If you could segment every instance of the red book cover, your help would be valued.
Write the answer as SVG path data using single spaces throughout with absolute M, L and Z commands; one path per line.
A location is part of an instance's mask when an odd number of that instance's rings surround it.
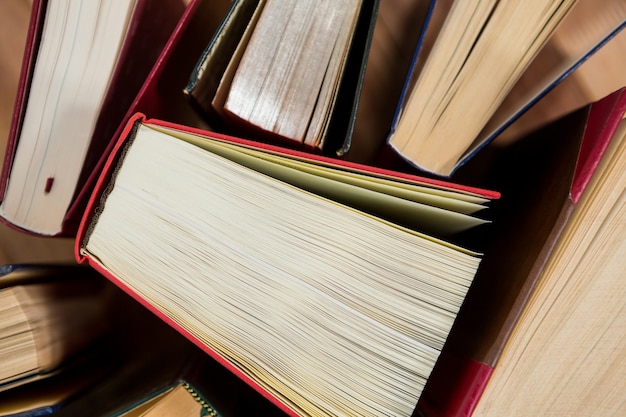
M 453 178 L 464 178 L 471 183 L 500 191 L 502 196 L 494 208 L 494 231 L 475 280 L 467 296 L 440 357 L 420 399 L 419 415 L 427 417 L 471 417 L 515 324 L 576 205 L 602 158 L 626 111 L 626 88 L 623 88 L 556 121 L 511 145 L 500 148 L 488 148 L 473 160 Z
M 109 84 L 90 143 L 73 199 L 75 206 L 81 193 L 81 187 L 88 187 L 87 178 L 95 168 L 97 162 L 112 139 L 118 126 L 124 122 L 123 117 L 169 37 L 169 34 L 176 24 L 184 9 L 184 5 L 179 0 L 169 0 L 157 3 L 145 0 L 138 0 L 133 13 L 119 57 L 118 62 Z M 32 5 L 31 14 L 18 87 L 0 182 L 0 201 L 4 199 L 10 179 L 15 155 L 20 139 L 26 109 L 28 104 L 32 78 L 41 43 L 48 2 L 44 0 L 35 0 Z M 68 236 L 75 235 L 81 210 L 70 205 L 59 231 L 53 235 Z M 10 220 L 0 216 L 2 221 L 12 227 L 31 234 L 40 234 L 37 230 L 15 224 Z
M 129 121 L 110 155 L 100 176 L 97 181 L 94 192 L 90 198 L 77 237 L 75 252 L 77 260 L 81 263 L 87 263 L 114 282 L 151 311 L 179 331 L 227 368 L 253 387 L 262 395 L 290 415 L 297 415 L 289 407 L 269 393 L 257 383 L 235 366 L 205 345 L 199 338 L 169 317 L 157 307 L 146 300 L 92 257 L 83 251 L 83 244 L 89 232 L 92 217 L 99 207 L 101 195 L 105 193 L 119 160 L 123 156 L 126 143 L 137 123 L 141 123 L 152 126 L 161 126 L 199 135 L 206 136 L 230 143 L 234 143 L 257 149 L 261 149 L 279 154 L 288 155 L 303 160 L 312 161 L 319 165 L 323 165 L 342 168 L 358 172 L 375 174 L 380 176 L 414 182 L 430 187 L 447 190 L 454 190 L 464 193 L 489 199 L 496 199 L 500 197 L 498 193 L 479 188 L 465 186 L 446 181 L 420 177 L 340 160 L 318 155 L 256 142 L 164 121 L 151 119 L 147 120 L 143 114 L 138 114 Z

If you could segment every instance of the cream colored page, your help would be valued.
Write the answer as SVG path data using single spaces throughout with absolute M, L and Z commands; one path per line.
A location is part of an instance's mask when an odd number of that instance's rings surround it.
M 155 137 L 147 130 L 140 130 L 125 158 L 113 188 L 84 249 L 141 295 L 276 395 L 284 396 L 293 407 L 307 415 L 346 413 L 365 416 L 382 414 L 410 415 L 467 290 L 479 259 L 306 193 L 294 192 L 293 188 L 213 156 L 178 140 Z M 386 374 L 398 376 L 391 381 L 380 377 Z
M 419 200 L 413 201 L 387 194 L 382 190 L 364 188 L 355 183 L 345 182 L 329 176 L 328 172 L 319 172 L 303 170 L 301 166 L 290 166 L 267 160 L 245 152 L 241 152 L 216 142 L 211 142 L 180 132 L 175 132 L 179 136 L 191 140 L 199 146 L 209 149 L 215 153 L 286 182 L 303 188 L 311 192 L 351 205 L 356 208 L 370 212 L 374 210 L 379 215 L 420 231 L 425 231 L 443 236 L 447 236 L 470 228 L 485 223 L 484 220 L 465 214 L 425 204 Z
M 263 150 L 243 145 L 234 144 L 220 141 L 207 136 L 201 136 L 174 129 L 165 128 L 158 125 L 146 125 L 151 128 L 174 136 L 201 147 L 207 147 L 212 141 L 217 147 L 235 149 L 239 152 L 280 164 L 293 167 L 322 176 L 335 179 L 411 200 L 424 202 L 432 197 L 430 204 L 436 206 L 466 213 L 476 212 L 484 204 L 490 200 L 473 192 L 457 190 L 443 185 L 434 185 L 376 173 L 368 171 L 349 168 L 334 168 L 333 164 L 326 163 L 314 164 L 309 159 L 267 150 Z
M 540 280 L 496 367 L 490 382 L 478 405 L 475 416 L 581 415 L 588 416 L 623 416 L 626 412 L 626 319 L 624 272 L 626 268 L 626 241 L 623 236 L 626 225 L 626 141 L 623 137 L 626 133 L 626 123 L 622 123 L 619 135 L 622 139 L 610 147 L 598 171 L 607 170 L 603 176 L 596 175 L 588 186 L 542 275 Z

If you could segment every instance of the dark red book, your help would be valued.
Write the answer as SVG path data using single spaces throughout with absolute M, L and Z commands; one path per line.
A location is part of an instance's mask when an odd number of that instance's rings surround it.
M 623 88 L 558 120 L 512 144 L 497 146 L 497 142 L 471 161 L 453 178 L 500 191 L 503 197 L 494 204 L 494 225 L 484 257 L 472 287 L 467 296 L 436 366 L 426 386 L 419 405 L 420 415 L 430 417 L 466 417 L 471 416 L 493 372 L 514 328 L 575 208 L 604 155 L 626 111 L 626 89 Z

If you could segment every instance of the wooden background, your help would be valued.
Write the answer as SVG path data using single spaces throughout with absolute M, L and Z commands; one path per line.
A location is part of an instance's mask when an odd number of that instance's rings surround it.
M 0 0 L 0 155 L 4 155 L 19 75 L 31 5 L 29 0 Z M 14 230 L 0 223 L 0 265 L 11 263 L 46 262 L 73 262 L 73 240 L 67 239 L 33 237 Z

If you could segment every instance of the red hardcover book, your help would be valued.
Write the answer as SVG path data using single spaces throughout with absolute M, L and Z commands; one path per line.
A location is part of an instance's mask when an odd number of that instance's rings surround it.
M 446 345 L 420 400 L 420 414 L 429 417 L 466 417 L 471 416 L 485 389 L 514 328 L 579 201 L 604 155 L 626 111 L 626 89 L 623 88 L 558 120 L 512 144 L 497 147 L 497 142 L 465 167 L 454 178 L 500 191 L 502 196 L 494 210 L 494 228 L 480 268 L 458 316 Z
M 202 305 L 211 305 L 211 318 L 206 320 L 230 320 L 230 314 L 214 314 L 220 301 L 217 304 L 208 299 L 213 299 L 211 291 L 197 289 L 193 291 L 197 294 L 204 294 L 201 298 L 205 300 L 199 304 L 184 292 L 185 288 L 167 289 L 163 294 L 173 294 L 178 299 L 177 304 L 182 306 L 182 310 L 176 311 L 179 308 L 166 306 L 161 301 L 156 301 L 136 286 L 136 282 L 128 278 L 127 271 L 122 272 L 105 259 L 108 257 L 92 247 L 98 230 L 110 230 L 115 234 L 118 232 L 127 233 L 142 241 L 130 244 L 134 248 L 150 248 L 152 244 L 159 246 L 158 242 L 172 242 L 172 246 L 161 254 L 165 256 L 154 262 L 142 256 L 128 255 L 137 261 L 148 264 L 148 268 L 155 266 L 159 269 L 150 272 L 137 265 L 131 268 L 137 267 L 143 271 L 139 274 L 146 277 L 167 277 L 164 283 L 167 285 L 182 285 L 185 282 L 165 271 L 171 267 L 189 277 L 191 281 L 199 285 L 207 285 L 205 279 L 211 276 L 220 279 L 229 276 L 225 269 L 212 273 L 205 277 L 203 271 L 201 277 L 192 271 L 200 272 L 188 263 L 189 260 L 173 259 L 167 261 L 165 258 L 172 255 L 176 257 L 179 255 L 186 257 L 186 254 L 197 253 L 205 253 L 208 258 L 201 254 L 199 258 L 194 258 L 202 261 L 215 259 L 216 263 L 209 262 L 208 267 L 230 268 L 241 264 L 237 260 L 229 261 L 230 255 L 223 254 L 210 243 L 213 238 L 205 236 L 200 239 L 197 246 L 189 251 L 174 243 L 178 231 L 159 231 L 160 226 L 148 227 L 158 234 L 150 237 L 142 232 L 130 230 L 147 218 L 151 218 L 161 224 L 158 218 L 153 218 L 149 211 L 138 207 L 125 210 L 129 217 L 116 222 L 112 227 L 99 227 L 108 218 L 109 211 L 116 205 L 111 201 L 117 190 L 125 189 L 120 185 L 120 172 L 130 166 L 130 154 L 141 156 L 133 161 L 143 161 L 139 163 L 148 165 L 149 171 L 141 169 L 146 180 L 164 192 L 177 191 L 190 184 L 194 187 L 199 184 L 211 186 L 219 177 L 225 178 L 227 190 L 225 193 L 227 198 L 233 198 L 234 206 L 223 214 L 229 216 L 239 210 L 244 210 L 244 217 L 241 220 L 227 219 L 220 215 L 211 214 L 210 218 L 216 221 L 209 221 L 209 224 L 217 226 L 224 224 L 224 238 L 217 238 L 218 246 L 230 239 L 242 239 L 245 248 L 242 249 L 244 253 L 251 247 L 253 252 L 259 250 L 263 259 L 268 255 L 271 259 L 275 254 L 280 254 L 279 259 L 266 260 L 262 262 L 264 266 L 259 266 L 262 286 L 267 280 L 282 279 L 285 274 L 298 273 L 293 271 L 284 274 L 279 271 L 282 267 L 276 266 L 276 270 L 272 264 L 275 261 L 281 263 L 281 259 L 288 263 L 282 266 L 289 268 L 296 267 L 300 262 L 293 258 L 301 259 L 301 262 L 312 262 L 315 264 L 305 267 L 301 273 L 304 280 L 326 277 L 333 282 L 345 282 L 335 274 L 345 274 L 345 266 L 342 259 L 353 259 L 351 254 L 353 249 L 351 245 L 346 244 L 326 245 L 324 249 L 312 244 L 305 238 L 296 245 L 280 243 L 280 249 L 270 249 L 276 242 L 283 242 L 283 238 L 290 238 L 296 236 L 297 239 L 306 232 L 306 228 L 312 227 L 316 236 L 332 236 L 333 239 L 337 236 L 352 236 L 352 232 L 359 234 L 361 228 L 367 228 L 365 224 L 363 227 L 349 228 L 351 232 L 343 232 L 342 223 L 345 222 L 344 214 L 351 218 L 351 215 L 363 216 L 362 209 L 347 209 L 350 214 L 345 213 L 346 207 L 343 205 L 337 206 L 335 202 L 331 205 L 343 211 L 339 218 L 329 212 L 324 211 L 324 216 L 308 222 L 305 221 L 307 210 L 302 211 L 300 220 L 297 215 L 288 214 L 287 211 L 301 206 L 284 203 L 284 200 L 279 199 L 282 195 L 280 191 L 275 197 L 272 190 L 266 200 L 269 205 L 278 204 L 275 211 L 273 208 L 258 200 L 258 189 L 265 186 L 256 183 L 262 178 L 272 177 L 272 183 L 282 190 L 282 187 L 301 187 L 303 185 L 314 184 L 302 195 L 320 200 L 325 205 L 330 197 L 322 198 L 315 185 L 316 181 L 297 182 L 298 174 L 294 174 L 294 169 L 281 178 L 281 168 L 270 174 L 269 171 L 261 175 L 260 173 L 251 173 L 251 170 L 248 169 L 254 165 L 244 158 L 247 161 L 238 163 L 245 165 L 245 169 L 238 165 L 237 171 L 241 170 L 249 174 L 253 185 L 246 180 L 240 183 L 232 176 L 222 173 L 222 175 L 203 173 L 197 180 L 186 176 L 193 175 L 195 164 L 186 160 L 183 162 L 169 150 L 162 154 L 169 162 L 160 159 L 152 159 L 152 157 L 142 152 L 138 153 L 136 146 L 140 143 L 145 143 L 148 148 L 160 152 L 162 142 L 158 139 L 158 143 L 149 136 L 148 132 L 160 132 L 160 136 L 164 131 L 168 135 L 209 138 L 212 140 L 200 139 L 206 146 L 206 142 L 216 144 L 217 149 L 207 153 L 199 152 L 196 146 L 193 146 L 194 151 L 204 154 L 220 154 L 220 152 L 229 152 L 223 149 L 238 149 L 237 155 L 242 153 L 255 155 L 253 158 L 256 162 L 259 154 L 265 155 L 271 161 L 286 159 L 290 169 L 304 165 L 308 167 L 301 170 L 306 171 L 308 168 L 312 168 L 306 172 L 339 171 L 343 173 L 340 175 L 351 178 L 363 176 L 375 178 L 374 182 L 418 185 L 426 194 L 437 195 L 437 198 L 454 195 L 464 202 L 485 202 L 498 198 L 500 194 L 475 187 L 463 186 L 449 182 L 429 179 L 268 145 L 163 121 L 148 119 L 139 114 L 129 122 L 119 138 L 116 147 L 110 155 L 88 204 L 87 209 L 77 236 L 76 256 L 80 263 L 88 263 L 122 288 L 146 307 L 191 340 L 285 412 L 291 415 L 310 415 L 311 412 L 309 400 L 293 394 L 288 377 L 286 382 L 277 382 L 282 389 L 273 386 L 264 375 L 269 375 L 269 380 L 275 380 L 272 372 L 266 373 L 266 371 L 259 373 L 250 370 L 248 366 L 233 358 L 227 352 L 233 348 L 227 346 L 226 352 L 217 346 L 223 346 L 221 343 L 215 345 L 209 341 L 213 336 L 204 333 L 204 330 L 195 330 L 194 325 L 190 325 L 188 319 L 193 321 L 199 317 L 204 317 L 204 314 L 195 315 L 191 313 L 191 317 L 181 318 L 180 314 L 186 315 L 197 308 L 203 309 Z M 253 341 L 251 349 L 259 348 L 263 351 L 267 348 L 283 360 L 291 362 L 288 367 L 295 366 L 299 371 L 287 371 L 287 375 L 295 375 L 294 381 L 306 381 L 305 384 L 315 384 L 315 375 L 318 372 L 324 373 L 333 368 L 321 366 L 307 366 L 308 362 L 301 361 L 298 355 L 282 356 L 280 347 L 282 343 L 278 341 L 262 342 L 260 346 Z M 260 311 L 263 310 L 260 306 L 257 314 L 254 314 L 264 322 L 267 320 L 266 325 L 258 324 L 269 329 L 275 328 L 278 331 L 284 324 L 281 317 L 285 312 L 291 319 L 288 320 L 306 320 L 307 314 L 301 315 L 301 312 L 291 311 L 289 307 L 281 312 L 284 304 L 281 302 L 272 302 L 267 307 L 270 311 Z M 201 196 L 196 191 L 184 192 L 179 197 L 158 197 L 167 206 L 174 201 L 185 201 L 190 198 L 189 204 L 184 204 L 188 208 L 199 209 L 201 212 L 212 207 L 221 207 L 221 195 L 201 202 L 206 196 L 212 196 L 212 191 L 203 191 Z M 231 305 L 231 296 L 221 293 L 222 288 L 233 281 L 239 281 L 236 277 L 250 273 L 253 275 L 249 278 L 255 281 L 257 276 L 256 267 L 244 267 L 241 273 L 236 273 L 233 278 L 211 286 L 209 288 L 215 289 L 215 294 L 219 299 L 226 300 L 226 305 Z M 436 214 L 424 223 L 427 225 L 423 227 L 433 227 L 431 223 L 442 223 L 444 229 L 456 222 L 457 215 L 466 217 L 458 212 L 447 218 L 449 221 L 440 222 L 434 219 L 439 218 L 439 215 L 448 216 L 455 209 L 445 210 L 447 214 L 443 214 L 436 206 L 429 206 L 426 211 L 435 210 Z M 371 241 L 376 243 L 377 249 L 369 255 L 384 262 L 387 262 L 387 255 L 396 250 L 396 244 L 399 244 L 394 238 L 388 251 L 379 249 L 383 243 L 376 236 L 370 236 Z M 419 234 L 419 239 L 423 238 L 440 248 L 446 247 L 459 254 L 475 256 L 455 245 L 444 244 L 443 241 L 433 236 L 425 238 L 425 234 Z M 410 415 L 416 404 L 421 388 L 416 385 L 413 388 L 407 388 L 408 397 L 412 399 L 405 400 L 409 403 L 409 410 L 399 411 L 399 414 Z M 191 228 L 202 235 L 206 230 L 204 220 L 198 218 L 205 215 L 201 213 L 184 215 L 184 221 L 199 221 L 198 225 Z M 358 284 L 348 284 L 337 290 L 342 293 L 344 288 L 350 288 L 351 285 L 357 285 L 353 288 L 358 294 L 361 290 L 361 283 L 366 281 L 359 276 L 371 274 L 366 267 L 351 277 L 357 278 Z M 282 294 L 284 287 L 282 285 L 264 296 L 265 289 L 257 293 L 263 296 L 254 302 L 264 303 L 276 292 Z M 169 165 L 172 161 L 177 161 L 172 172 L 164 177 L 165 182 L 156 179 L 152 173 L 159 175 L 167 171 L 162 161 Z M 282 233 L 283 228 L 274 222 L 295 220 L 293 232 Z M 328 250 L 333 251 L 338 249 L 341 252 L 336 260 L 323 259 Z M 261 216 L 258 221 L 253 221 L 249 226 L 244 226 L 244 230 L 240 230 L 247 216 Z M 256 296 L 257 291 L 251 288 L 235 292 L 243 296 Z M 267 243 L 260 243 L 259 239 L 267 233 L 280 235 L 270 239 Z M 386 220 L 385 227 L 389 226 L 402 233 L 408 233 L 417 238 L 417 235 L 404 228 L 396 229 Z M 355 259 L 356 263 L 370 262 L 370 256 L 364 254 Z M 345 190 L 338 180 L 332 187 L 320 187 L 330 189 L 330 195 L 335 189 Z M 463 288 L 459 288 L 459 305 L 469 284 L 467 282 Z M 303 292 L 308 295 L 309 286 L 295 292 L 294 297 L 300 297 Z M 417 206 L 409 211 L 410 217 L 420 217 Z M 330 345 L 320 341 L 319 346 L 323 350 L 333 350 Z M 406 305 L 414 309 L 420 303 L 414 302 L 411 298 Z M 353 194 L 360 195 L 365 200 L 369 199 L 363 196 L 369 192 L 355 191 L 352 189 Z M 261 332 L 264 335 L 259 337 L 270 337 L 273 341 L 274 336 L 272 331 L 266 334 L 264 329 Z M 119 248 L 120 246 L 111 240 L 107 245 L 110 248 Z M 311 304 L 299 301 L 295 307 L 297 309 Z M 342 327 L 342 321 L 331 319 L 331 322 Z M 185 146 L 189 145 L 180 139 L 173 140 L 178 145 L 185 143 Z M 295 250 L 298 254 L 283 253 L 283 250 Z M 319 382 L 323 390 L 326 390 L 330 385 Z M 446 316 L 454 314 L 455 307 L 445 313 Z M 415 251 L 416 266 L 421 256 Z M 320 300 L 320 309 L 325 309 L 325 301 Z M 173 176 L 181 174 L 184 177 L 174 181 Z M 378 223 L 370 214 L 364 215 L 369 219 Z M 128 259 L 124 263 L 129 266 L 135 262 Z M 232 302 L 238 306 L 238 296 L 232 299 Z M 327 268 L 333 269 L 328 274 L 321 272 Z M 429 274 L 438 268 L 428 269 L 424 273 Z M 366 291 L 364 294 L 372 295 L 378 291 Z M 244 209 L 252 201 L 254 208 Z M 227 243 L 225 247 L 228 252 L 233 247 Z M 364 400 L 368 407 L 373 407 L 369 400 Z M 235 256 L 242 252 L 237 250 L 230 254 Z M 157 288 L 161 284 L 150 284 L 151 288 Z M 412 350 L 402 348 L 403 355 Z M 299 232 L 302 223 L 305 224 L 302 234 Z M 394 303 L 391 310 L 396 311 L 398 305 Z M 385 273 L 375 274 L 378 280 Z M 286 305 L 291 305 L 291 298 L 287 298 Z M 410 317 L 422 317 L 418 314 L 409 314 Z M 330 227 L 333 233 L 326 233 L 325 230 Z M 242 352 L 243 357 L 246 357 L 247 347 Z M 343 372 L 335 376 L 344 379 Z M 156 253 L 150 250 L 145 254 L 151 257 L 151 253 Z M 287 185 L 287 179 L 296 181 Z M 324 175 L 315 175 L 316 179 L 324 177 Z M 200 169 L 204 169 L 207 164 L 201 164 Z M 284 381 L 279 374 L 277 381 Z M 244 303 L 242 307 L 247 309 L 248 303 Z M 247 278 L 241 282 L 251 283 Z M 390 388 L 382 382 L 385 390 Z M 382 200 L 373 200 L 382 205 Z M 123 256 L 126 256 L 126 250 L 122 249 Z M 412 245 L 410 251 L 418 249 Z M 316 266 L 319 258 L 322 264 Z M 333 333 L 331 339 L 340 333 Z M 327 337 L 325 332 L 319 337 Z M 222 332 L 218 332 L 216 335 L 219 338 Z M 382 234 L 379 238 L 386 241 Z M 206 271 L 209 269 L 202 267 L 200 269 Z M 354 357 L 360 357 L 356 351 Z M 169 224 L 168 219 L 162 224 Z M 369 415 L 364 410 L 362 415 Z M 467 271 L 471 271 L 473 267 L 469 267 Z M 233 346 L 239 346 L 239 341 Z M 443 267 L 445 271 L 449 266 Z M 311 359 L 315 361 L 316 355 Z M 373 354 L 371 349 L 368 354 Z M 349 194 L 343 192 L 337 194 Z M 336 196 L 340 200 L 342 196 Z M 304 251 L 310 255 L 304 255 Z M 205 294 L 209 298 L 203 298 Z M 369 365 L 369 361 L 363 361 Z M 361 397 L 361 400 L 369 396 Z M 301 401 L 305 401 L 305 407 Z M 410 361 L 414 360 L 412 355 Z M 302 190 L 296 193 L 301 194 Z M 310 207 L 306 204 L 303 207 Z M 275 349 L 279 348 L 276 354 Z M 159 233 L 164 233 L 159 237 Z M 116 242 L 118 237 L 114 237 Z M 414 266 L 409 266 L 411 270 Z M 444 272 L 444 277 L 448 275 Z M 384 305 L 387 301 L 382 301 Z
M 128 15 L 116 16 L 113 9 L 78 8 L 70 4 L 59 5 L 45 0 L 35 0 L 33 4 L 17 93 L 0 182 L 0 219 L 12 227 L 32 234 L 74 236 L 81 211 L 77 197 L 111 139 L 169 37 L 184 9 L 182 2 L 173 0 L 158 3 L 142 0 L 130 4 Z M 110 56 L 83 54 L 89 47 L 80 41 L 88 38 L 95 44 L 106 44 L 103 39 L 116 36 L 108 26 L 116 25 L 120 39 L 117 49 L 106 46 L 101 51 L 119 51 Z M 95 89 L 101 90 L 103 95 L 100 103 L 88 103 L 84 98 L 94 94 Z M 96 20 L 93 16 L 97 13 L 108 17 L 93 28 L 83 22 Z M 53 133 L 64 124 L 69 125 L 70 133 L 61 138 Z M 83 128 L 82 121 L 91 118 L 90 113 L 94 116 L 92 128 Z M 58 214 L 46 225 L 39 223 L 42 217 L 52 217 L 52 211 Z M 61 32 L 51 30 L 62 26 L 52 24 L 65 18 Z M 35 132 L 48 130 L 51 134 L 40 136 Z M 109 75 L 95 80 L 99 71 Z M 48 75 L 51 81 L 46 87 L 44 80 Z M 58 100 L 46 101 L 58 93 Z M 31 214 L 39 208 L 44 214 Z M 42 91 L 48 91 L 47 95 L 42 96 Z M 115 7 L 124 11 L 120 4 Z

